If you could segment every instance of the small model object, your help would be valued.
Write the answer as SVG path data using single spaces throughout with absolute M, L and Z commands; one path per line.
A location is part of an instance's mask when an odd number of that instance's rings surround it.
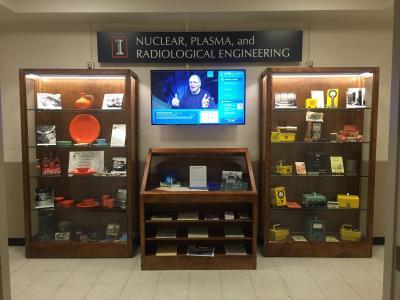
M 327 208 L 330 209 L 338 209 L 339 207 L 339 202 L 335 201 L 327 201 Z
M 294 209 L 298 209 L 302 208 L 301 205 L 294 201 L 287 201 L 286 207 L 287 206 L 289 208 Z
M 310 193 L 312 194 L 302 194 L 302 206 L 308 208 L 317 208 L 326 207 L 327 203 L 327 197 L 323 195 L 315 193 Z
M 275 129 L 278 131 L 274 132 L 271 132 L 271 142 L 294 142 L 296 137 L 297 126 L 279 126 Z
M 277 165 L 276 168 L 276 174 L 283 175 L 292 175 L 293 166 L 289 165 L 285 165 L 283 164 L 283 160 L 279 160 Z
M 287 239 L 287 238 L 289 235 L 289 229 L 280 225 L 281 224 L 274 224 L 270 230 L 270 239 L 274 241 L 279 241 Z
M 340 209 L 341 208 L 359 208 L 360 203 L 360 199 L 358 195 L 351 195 L 348 193 L 346 194 L 338 194 L 337 197 L 337 201 Z
M 285 187 L 274 187 L 276 188 L 271 188 L 271 202 L 272 206 L 277 206 L 279 207 L 286 206 L 287 202 L 286 197 Z
M 344 172 L 345 170 L 345 175 L 349 176 L 353 176 L 357 175 L 357 164 L 356 160 L 350 159 L 346 159 L 345 162 L 345 167 Z
M 343 224 L 340 230 L 340 236 L 342 241 L 360 241 L 360 240 L 362 237 L 362 233 L 360 230 L 353 228 L 353 226 L 349 224 Z
M 324 175 L 328 174 L 328 154 L 323 152 L 308 152 L 306 155 L 306 163 L 307 171 L 308 175 Z
M 313 219 L 306 219 L 305 224 L 305 235 L 309 241 L 325 241 L 326 231 L 326 224 L 325 220 L 321 220 L 316 217 Z
M 160 187 L 180 187 L 181 185 L 178 179 L 178 176 L 176 172 L 170 171 L 166 171 L 164 174 L 160 183 Z
M 74 104 L 77 109 L 89 109 L 92 107 L 94 99 L 94 97 L 95 96 L 84 93 L 80 93 L 80 98 L 76 100 Z
M 327 92 L 327 97 L 326 108 L 336 108 L 338 107 L 339 95 L 339 89 L 328 89 Z
M 54 208 L 54 188 L 50 187 L 46 187 L 42 188 L 37 187 L 35 190 L 35 208 L 39 209 L 42 208 Z
M 110 238 L 117 239 L 118 235 L 119 235 L 120 225 L 121 224 L 115 223 L 109 223 L 108 225 L 107 223 L 106 233 L 105 231 L 106 236 Z
M 318 141 L 321 139 L 322 131 L 323 115 L 324 117 L 323 113 L 320 113 L 309 111 L 306 114 L 306 120 L 307 124 L 306 135 L 304 139 L 305 142 Z
M 356 125 L 344 125 L 344 129 L 339 131 L 339 133 L 337 136 L 337 142 L 362 142 L 363 140 L 363 136 L 359 134 L 359 131 Z
M 318 100 L 313 98 L 307 98 L 305 101 L 305 108 L 317 108 Z

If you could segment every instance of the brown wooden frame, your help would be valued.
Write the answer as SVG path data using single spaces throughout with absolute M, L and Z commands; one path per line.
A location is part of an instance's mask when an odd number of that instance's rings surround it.
M 49 258 L 56 257 L 74 258 L 79 257 L 132 257 L 137 246 L 138 236 L 138 149 L 137 102 L 137 77 L 132 71 L 125 69 L 99 69 L 95 70 L 81 69 L 20 69 L 19 73 L 20 89 L 20 103 L 22 146 L 23 178 L 24 209 L 25 221 L 25 234 L 26 256 L 30 258 L 35 257 Z M 124 179 L 124 184 L 127 188 L 128 200 L 126 212 L 127 243 L 111 243 L 89 242 L 82 243 L 77 241 L 60 242 L 48 241 L 33 241 L 31 233 L 31 193 L 29 167 L 28 121 L 27 92 L 26 76 L 30 74 L 41 76 L 121 76 L 124 81 L 124 110 L 123 114 L 126 121 L 126 145 L 125 150 L 127 161 L 127 175 Z M 99 113 L 106 117 L 106 112 L 77 109 L 76 112 Z M 70 180 L 81 180 L 77 178 L 69 178 L 65 176 L 57 179 L 66 182 Z M 77 151 L 76 147 L 62 147 L 67 151 Z M 92 184 L 96 186 L 96 178 L 85 178 L 84 180 L 93 180 Z M 101 213 L 108 213 L 105 209 L 98 208 Z M 35 94 L 38 87 L 38 79 L 35 83 Z M 59 113 L 56 111 L 49 111 L 45 113 Z M 79 150 L 91 150 L 88 148 L 83 148 Z M 106 153 L 108 148 L 103 148 Z M 71 102 L 67 103 L 71 107 Z M 39 114 L 35 110 L 35 115 Z
M 160 269 L 256 269 L 257 242 L 257 218 L 258 214 L 257 201 L 257 192 L 249 154 L 247 149 L 243 148 L 154 148 L 149 150 L 147 157 L 140 194 L 140 216 L 141 262 L 143 270 Z M 219 254 L 214 257 L 195 257 L 182 255 L 163 257 L 152 255 L 147 255 L 146 242 L 146 227 L 152 222 L 146 219 L 146 210 L 148 205 L 158 205 L 171 205 L 172 209 L 179 211 L 179 205 L 193 205 L 195 208 L 201 205 L 205 206 L 222 205 L 228 206 L 232 205 L 249 205 L 251 208 L 252 219 L 247 221 L 251 227 L 251 236 L 247 238 L 251 245 L 252 252 L 248 255 L 242 256 L 230 256 L 223 254 Z M 251 190 L 232 192 L 215 191 L 171 192 L 146 190 L 148 180 L 150 175 L 149 171 L 152 161 L 153 155 L 164 155 L 169 155 L 173 154 L 184 155 L 199 155 L 204 154 L 211 155 L 215 154 L 222 155 L 239 154 L 245 156 L 251 186 Z M 191 223 L 219 226 L 233 223 L 238 224 L 237 220 L 232 222 L 225 220 L 211 221 L 199 220 Z M 203 239 L 218 244 L 224 244 L 225 237 L 214 238 Z M 174 220 L 161 222 L 163 225 L 180 224 L 184 226 L 185 221 Z M 180 238 L 184 242 L 188 239 Z M 187 225 L 192 222 L 186 222 Z M 180 242 L 175 239 L 178 244 Z
M 375 176 L 376 139 L 377 127 L 379 84 L 379 68 L 375 67 L 327 67 L 305 68 L 290 67 L 286 68 L 275 67 L 277 68 L 269 68 L 261 75 L 260 82 L 261 92 L 260 110 L 261 108 L 260 131 L 260 169 L 261 211 L 260 215 L 261 233 L 264 238 L 263 249 L 264 256 L 309 256 L 332 257 L 371 257 L 372 253 L 373 225 L 374 192 Z M 366 232 L 363 232 L 364 238 L 359 242 L 347 242 L 331 243 L 310 241 L 306 243 L 288 241 L 269 243 L 269 230 L 268 226 L 270 218 L 270 192 L 271 182 L 270 178 L 271 162 L 271 142 L 270 135 L 272 124 L 273 103 L 274 99 L 272 93 L 273 88 L 272 75 L 275 74 L 326 74 L 359 74 L 368 72 L 373 74 L 371 111 L 370 124 L 370 133 L 368 176 L 367 221 Z M 361 158 L 361 153 L 359 153 L 359 158 Z

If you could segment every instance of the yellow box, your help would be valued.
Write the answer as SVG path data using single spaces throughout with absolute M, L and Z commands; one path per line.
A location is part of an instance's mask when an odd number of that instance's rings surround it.
M 274 224 L 270 230 L 270 240 L 277 241 L 286 240 L 289 235 L 289 229 L 282 226 L 279 225 L 281 224 Z
M 290 132 L 282 133 L 282 132 L 278 134 L 279 142 L 293 142 L 295 141 L 296 133 L 292 133 Z
M 279 132 L 271 132 L 271 142 L 279 142 Z
M 305 107 L 308 108 L 317 108 L 317 106 L 318 100 L 314 98 L 307 98 L 305 101 Z
M 276 174 L 283 175 L 292 175 L 293 166 L 289 165 L 283 165 L 282 161 L 279 161 L 279 165 L 276 166 Z
M 354 229 L 353 230 L 353 226 L 348 224 L 343 224 L 340 230 L 340 232 L 341 240 L 346 241 L 358 241 L 360 240 L 362 236 L 362 232 L 360 230 Z
M 274 206 L 286 206 L 287 200 L 286 201 L 286 196 L 285 187 L 274 187 L 276 188 L 271 188 L 271 204 Z
M 342 194 L 338 194 L 337 197 L 337 201 L 339 204 L 339 208 L 359 208 L 360 204 L 360 200 L 358 195 Z
M 339 97 L 339 89 L 328 89 L 326 94 L 327 98 L 326 104 L 326 108 L 336 108 L 338 107 Z

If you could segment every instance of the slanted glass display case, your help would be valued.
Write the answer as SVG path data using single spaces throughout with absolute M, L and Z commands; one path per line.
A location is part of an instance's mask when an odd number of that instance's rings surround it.
M 138 238 L 137 179 L 136 75 L 127 70 L 21 69 L 20 76 L 21 118 L 24 187 L 26 257 L 133 257 L 135 246 L 134 240 Z
M 256 268 L 257 208 L 257 192 L 247 149 L 235 148 L 230 149 L 186 148 L 158 148 L 149 150 L 140 195 L 141 251 L 142 269 L 252 269 Z
M 262 92 L 261 145 L 261 185 L 262 201 L 261 218 L 264 241 L 264 254 L 268 256 L 321 256 L 344 257 L 370 257 L 372 249 L 374 187 L 379 73 L 378 68 L 269 68 L 261 77 Z

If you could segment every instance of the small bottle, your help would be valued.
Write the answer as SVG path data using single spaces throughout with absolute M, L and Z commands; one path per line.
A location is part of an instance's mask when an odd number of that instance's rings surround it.
M 42 175 L 45 175 L 46 171 L 49 167 L 49 159 L 46 157 L 44 157 L 42 161 L 42 165 L 41 170 Z

